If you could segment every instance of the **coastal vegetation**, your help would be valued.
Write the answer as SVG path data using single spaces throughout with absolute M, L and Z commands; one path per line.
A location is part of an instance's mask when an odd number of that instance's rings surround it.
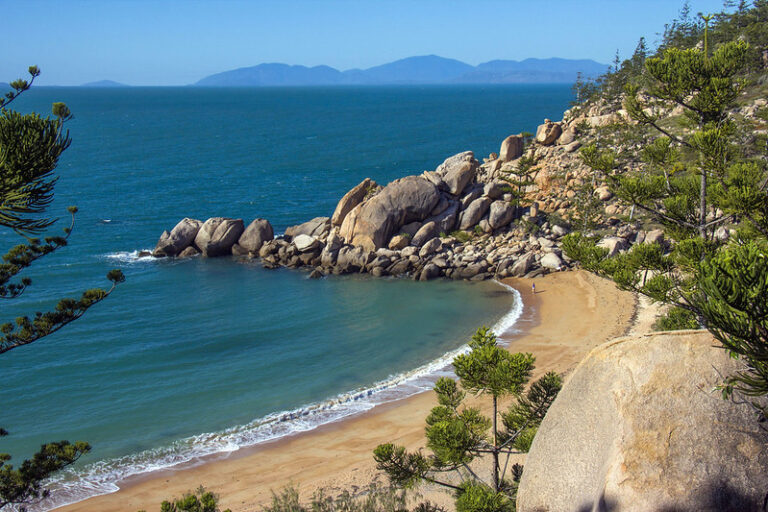
M 421 451 L 409 452 L 403 447 L 388 443 L 379 445 L 373 452 L 377 467 L 385 472 L 393 485 L 408 489 L 425 482 L 445 487 L 454 493 L 458 512 L 513 511 L 517 484 L 523 472 L 519 463 L 509 466 L 510 456 L 529 450 L 537 428 L 561 387 L 561 377 L 551 371 L 532 384 L 525 395 L 524 389 L 534 367 L 535 358 L 531 354 L 510 352 L 497 344 L 496 336 L 488 328 L 477 329 L 469 344 L 470 352 L 455 357 L 453 366 L 459 381 L 443 377 L 434 386 L 439 405 L 433 408 L 426 419 L 427 447 L 433 454 L 426 457 Z M 491 398 L 491 418 L 486 417 L 477 406 L 464 404 L 467 394 Z M 486 477 L 473 461 L 483 456 L 491 458 L 490 477 Z M 516 397 L 516 402 L 504 413 L 499 412 L 500 400 L 508 396 Z M 510 468 L 511 480 L 505 477 Z
M 20 79 L 10 83 L 12 90 L 0 99 L 0 226 L 10 229 L 25 240 L 4 254 L 0 266 L 0 299 L 14 299 L 20 297 L 33 283 L 29 277 L 16 277 L 39 259 L 65 246 L 72 230 L 77 209 L 72 207 L 67 208 L 71 218 L 70 226 L 64 228 L 64 236 L 48 236 L 42 240 L 35 238 L 58 220 L 45 215 L 54 197 L 54 187 L 57 180 L 54 174 L 60 155 L 69 147 L 71 141 L 63 124 L 72 116 L 65 103 L 54 103 L 52 109 L 53 117 L 43 117 L 37 114 L 22 114 L 7 108 L 19 95 L 28 90 L 40 72 L 36 66 L 29 67 L 30 81 Z M 43 484 L 54 473 L 74 463 L 83 455 L 90 451 L 90 444 L 83 442 L 58 441 L 42 445 L 39 451 L 16 468 L 7 462 L 12 458 L 10 454 L 0 454 L 0 510 L 7 505 L 14 505 L 23 512 L 27 505 L 45 498 L 49 492 Z M 0 354 L 40 340 L 81 317 L 88 309 L 106 298 L 124 278 L 120 271 L 114 269 L 106 276 L 113 285 L 109 290 L 93 289 L 85 291 L 79 299 L 68 298 L 60 300 L 53 311 L 15 318 L 15 322 L 0 325 Z M 10 433 L 0 427 L 0 438 Z
M 640 68 L 631 60 L 601 81 L 593 101 L 620 100 L 628 119 L 599 133 L 596 141 L 581 149 L 582 160 L 606 181 L 613 195 L 663 228 L 672 245 L 668 249 L 658 244 L 637 244 L 628 251 L 611 257 L 589 232 L 573 233 L 563 240 L 564 251 L 588 270 L 613 278 L 619 286 L 674 307 L 660 325 L 671 327 L 706 326 L 732 355 L 742 357 L 745 369 L 727 377 L 721 388 L 725 397 L 736 391 L 750 397 L 768 395 L 768 341 L 764 299 L 768 286 L 768 266 L 765 261 L 768 238 L 768 172 L 765 135 L 758 135 L 758 128 L 768 117 L 765 107 L 751 121 L 733 113 L 739 98 L 764 83 L 763 59 L 768 28 L 768 2 L 758 1 L 748 9 L 743 3 L 734 14 L 700 18 L 700 22 L 692 22 L 684 10 L 683 21 L 671 25 L 656 55 L 644 59 Z M 752 405 L 765 419 L 766 406 L 752 400 Z

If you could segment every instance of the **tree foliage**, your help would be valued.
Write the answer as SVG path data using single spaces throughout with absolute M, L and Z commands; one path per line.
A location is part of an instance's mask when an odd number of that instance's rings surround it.
M 53 225 L 57 219 L 45 216 L 54 196 L 54 189 L 57 179 L 54 174 L 59 158 L 71 143 L 68 132 L 63 129 L 64 124 L 72 115 L 64 103 L 53 103 L 53 118 L 33 114 L 21 114 L 8 108 L 9 104 L 30 87 L 40 72 L 35 65 L 29 69 L 30 80 L 16 80 L 10 84 L 12 88 L 0 101 L 0 226 L 11 229 L 26 240 L 5 253 L 0 264 L 0 299 L 14 299 L 20 297 L 33 283 L 27 276 L 18 279 L 19 274 L 41 258 L 65 246 L 72 231 L 77 210 L 74 206 L 68 209 L 71 219 L 62 236 L 48 236 L 42 240 L 34 237 Z M 0 454 L 0 508 L 15 504 L 22 512 L 27 505 L 45 498 L 48 494 L 43 483 L 56 472 L 74 463 L 91 449 L 85 442 L 60 441 L 46 444 L 30 459 L 22 461 L 18 468 L 8 463 L 11 458 L 9 454 Z M 112 270 L 106 276 L 112 284 L 110 290 L 96 289 L 87 290 L 77 299 L 67 298 L 60 300 L 54 310 L 16 318 L 14 322 L 0 324 L 0 354 L 34 342 L 57 331 L 80 317 L 91 307 L 107 297 L 124 278 L 120 270 Z M 0 437 L 9 434 L 4 430 L 0 429 Z
M 686 12 L 682 22 L 671 28 L 658 54 L 645 60 L 641 77 L 624 87 L 623 106 L 630 120 L 620 129 L 636 134 L 631 145 L 598 141 L 581 149 L 584 162 L 605 178 L 615 196 L 645 213 L 652 220 L 665 227 L 666 244 L 635 244 L 629 251 L 610 258 L 586 232 L 568 235 L 562 244 L 566 253 L 590 271 L 613 278 L 620 287 L 674 306 L 664 321 L 669 326 L 705 325 L 734 356 L 742 356 L 745 370 L 728 378 L 723 387 L 726 396 L 734 391 L 751 396 L 768 395 L 767 340 L 765 333 L 764 284 L 768 279 L 765 251 L 768 234 L 768 168 L 764 144 L 750 133 L 754 126 L 733 116 L 737 98 L 747 85 L 755 50 L 738 29 L 738 40 L 723 40 L 726 28 L 750 18 L 749 27 L 758 24 L 768 30 L 767 2 L 756 2 L 752 10 L 742 5 L 734 16 L 704 17 L 692 23 Z M 688 39 L 704 37 L 700 47 Z M 711 19 L 717 20 L 714 27 L 708 30 Z M 754 402 L 764 416 L 767 412 Z
M 512 481 L 505 479 L 510 456 L 527 450 L 538 426 L 561 387 L 561 379 L 557 374 L 549 373 L 537 381 L 524 393 L 524 388 L 534 367 L 534 357 L 530 354 L 519 353 L 513 354 L 498 345 L 494 334 L 486 328 L 480 328 L 469 342 L 470 352 L 456 357 L 452 363 L 460 382 L 447 378 L 440 378 L 435 385 L 438 403 L 426 418 L 427 447 L 431 454 L 426 456 L 422 451 L 410 452 L 403 447 L 388 443 L 379 445 L 374 452 L 377 467 L 386 472 L 392 484 L 406 489 L 426 481 L 451 489 L 455 493 L 457 510 L 470 512 L 514 510 L 514 497 L 521 470 L 516 464 L 512 468 Z M 478 408 L 464 404 L 467 393 L 491 398 L 491 418 L 486 417 Z M 489 456 L 491 460 L 491 480 L 486 482 L 472 469 L 471 465 L 479 456 Z M 505 413 L 499 413 L 499 399 L 510 395 L 517 400 Z M 459 475 L 459 481 L 449 479 L 451 473 Z M 501 457 L 507 458 L 502 467 Z

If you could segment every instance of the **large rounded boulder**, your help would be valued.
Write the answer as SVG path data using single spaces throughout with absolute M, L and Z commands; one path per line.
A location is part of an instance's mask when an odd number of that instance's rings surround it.
M 254 219 L 244 231 L 238 240 L 238 245 L 244 249 L 248 253 L 257 254 L 264 242 L 274 239 L 274 233 L 273 228 L 268 220 L 264 219 Z
M 436 174 L 448 188 L 448 191 L 455 196 L 461 195 L 467 185 L 474 181 L 479 167 L 479 162 L 475 159 L 472 151 L 468 151 L 454 155 L 445 160 L 435 171 Z
M 153 256 L 158 257 L 171 257 L 179 255 L 185 249 L 193 243 L 203 222 L 195 219 L 184 218 L 172 229 L 170 233 L 164 232 L 155 248 L 153 252 Z
M 365 178 L 362 182 L 347 192 L 338 203 L 331 218 L 332 225 L 340 227 L 347 214 L 364 200 L 370 191 L 374 190 L 379 186 L 369 178 Z
M 340 229 L 340 233 L 347 243 L 373 251 L 386 245 L 399 228 L 407 224 L 427 218 L 440 200 L 440 193 L 434 184 L 420 176 L 409 176 L 392 182 L 371 198 L 351 210 L 345 218 Z
M 521 512 L 544 512 L 614 510 L 623 512 L 680 511 L 761 511 L 768 487 L 766 433 L 751 407 L 742 400 L 724 400 L 715 388 L 725 377 L 741 367 L 742 363 L 729 357 L 707 331 L 678 331 L 617 339 L 594 349 L 578 366 L 550 408 L 534 440 L 526 461 L 518 493 L 517 510 Z
M 209 257 L 223 256 L 231 253 L 232 246 L 237 243 L 244 231 L 244 224 L 242 219 L 234 219 L 219 217 L 207 219 L 200 228 L 195 239 L 195 244 L 200 250 L 204 256 Z

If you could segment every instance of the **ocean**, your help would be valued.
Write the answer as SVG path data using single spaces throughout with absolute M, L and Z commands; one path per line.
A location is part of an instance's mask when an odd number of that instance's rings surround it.
M 45 442 L 62 439 L 89 441 L 93 451 L 51 483 L 52 495 L 40 510 L 116 490 L 120 479 L 310 429 L 430 387 L 479 325 L 493 326 L 499 331 L 512 327 L 523 309 L 517 293 L 498 283 L 431 282 L 351 276 L 311 280 L 301 271 L 263 269 L 258 263 L 227 258 L 174 261 L 136 257 L 139 250 L 153 248 L 160 233 L 184 217 L 203 219 L 214 216 L 269 219 L 277 232 L 313 217 L 330 215 L 341 195 L 368 176 L 382 184 L 405 175 L 430 170 L 455 153 L 472 149 L 479 159 L 499 150 L 500 140 L 513 133 L 532 131 L 546 118 L 559 119 L 572 97 L 568 85 L 527 85 L 205 89 L 201 88 L 33 88 L 12 104 L 16 110 L 47 113 L 53 101 L 65 101 L 76 117 L 67 124 L 73 142 L 60 161 L 52 216 L 63 217 L 52 230 L 54 234 L 67 224 L 65 206 L 77 205 L 80 211 L 68 246 L 34 264 L 26 273 L 34 283 L 20 299 L 4 302 L 1 321 L 52 308 L 58 299 L 96 286 L 107 287 L 106 271 L 119 267 L 128 278 L 113 295 L 57 334 L 0 356 L 0 425 L 12 434 L 0 440 L 0 452 L 10 452 L 17 463 Z M 5 250 L 21 240 L 11 230 L 0 230 Z

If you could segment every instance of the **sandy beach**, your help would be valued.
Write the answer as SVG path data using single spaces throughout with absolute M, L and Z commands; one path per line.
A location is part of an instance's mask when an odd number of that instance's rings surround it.
M 289 483 L 297 484 L 306 499 L 318 488 L 338 490 L 364 486 L 377 476 L 371 452 L 379 443 L 390 441 L 415 449 L 423 445 L 424 418 L 435 402 L 433 393 L 427 392 L 406 399 L 379 406 L 364 414 L 284 439 L 237 451 L 225 457 L 213 458 L 195 467 L 159 472 L 120 483 L 121 491 L 93 498 L 56 510 L 85 512 L 157 510 L 164 499 L 179 496 L 202 485 L 220 495 L 222 508 L 231 508 L 233 512 L 254 511 L 271 499 L 271 492 Z M 551 274 L 535 280 L 537 294 L 531 294 L 531 279 L 509 279 L 504 282 L 520 290 L 525 305 L 523 315 L 515 326 L 516 332 L 505 333 L 501 338 L 509 342 L 509 351 L 533 353 L 537 358 L 534 378 L 548 371 L 567 373 L 594 347 L 614 337 L 627 333 L 635 320 L 636 307 L 634 295 L 616 289 L 613 283 L 581 271 Z

